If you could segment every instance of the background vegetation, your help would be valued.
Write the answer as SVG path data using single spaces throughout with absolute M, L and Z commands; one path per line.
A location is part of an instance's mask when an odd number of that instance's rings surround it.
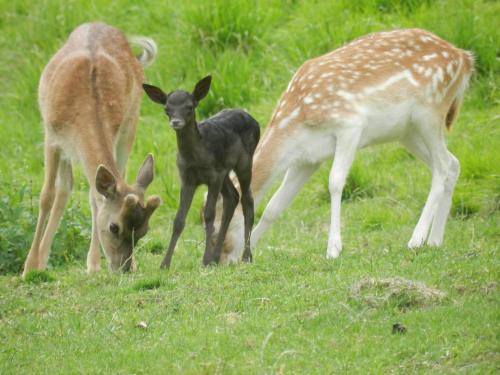
M 492 373 L 498 368 L 498 261 L 500 181 L 499 176 L 499 73 L 500 35 L 498 28 L 499 2 L 483 0 L 375 0 L 163 1 L 134 1 L 17 0 L 0 2 L 0 212 L 0 280 L 0 373 L 134 373 L 173 372 L 198 373 L 453 372 Z M 449 147 L 462 163 L 444 247 L 410 252 L 405 248 L 428 192 L 430 177 L 426 167 L 396 145 L 387 145 L 359 152 L 344 195 L 343 216 L 344 254 L 336 261 L 324 260 L 330 211 L 327 178 L 330 162 L 322 168 L 256 248 L 255 264 L 205 269 L 200 266 L 203 235 L 196 208 L 192 210 L 170 272 L 157 272 L 162 250 L 169 237 L 178 194 L 174 134 L 167 128 L 164 116 L 145 99 L 129 169 L 135 172 L 148 151 L 155 155 L 157 177 L 149 192 L 161 195 L 164 203 L 152 219 L 151 230 L 138 249 L 139 272 L 128 275 L 84 275 L 84 261 L 89 242 L 90 222 L 86 183 L 80 170 L 76 169 L 74 191 L 51 253 L 50 272 L 36 275 L 27 283 L 17 276 L 32 239 L 43 173 L 43 136 L 35 93 L 42 68 L 78 24 L 99 19 L 132 34 L 154 37 L 159 47 L 158 61 L 146 71 L 147 81 L 169 88 L 189 88 L 208 72 L 214 76 L 213 90 L 200 106 L 199 117 L 208 116 L 225 107 L 241 107 L 251 112 L 265 128 L 276 102 L 295 70 L 308 58 L 325 53 L 357 37 L 373 31 L 405 27 L 425 27 L 458 46 L 473 51 L 477 60 L 476 73 L 459 120 L 449 135 Z M 448 298 L 431 305 L 413 304 L 411 294 L 389 299 L 384 305 L 370 306 L 350 295 L 351 286 L 363 278 L 396 276 L 422 281 L 445 292 Z M 391 335 L 392 323 L 402 322 L 409 328 L 405 335 Z M 201 189 L 192 207 L 200 207 Z M 135 327 L 142 320 L 148 327 Z

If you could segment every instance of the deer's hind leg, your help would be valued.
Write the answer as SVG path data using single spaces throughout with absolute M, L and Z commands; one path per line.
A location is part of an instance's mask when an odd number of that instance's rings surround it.
M 251 246 L 250 241 L 251 233 L 254 223 L 254 202 L 251 190 L 252 164 L 252 159 L 251 157 L 247 160 L 235 171 L 241 188 L 241 201 L 244 218 L 244 252 L 242 258 L 243 262 L 251 262 L 252 260 Z
M 34 269 L 44 269 L 46 266 L 50 249 L 55 232 L 57 228 L 72 186 L 72 173 L 70 161 L 61 159 L 61 153 L 60 149 L 49 145 L 46 140 L 45 153 L 45 163 L 44 184 L 40 195 L 39 212 L 34 238 L 29 253 L 25 262 L 23 275 Z
M 444 138 L 444 128 L 437 119 L 428 123 L 423 122 L 416 124 L 419 128 L 419 135 L 420 139 L 418 143 L 413 140 L 414 151 L 423 160 L 428 164 L 432 172 L 432 179 L 430 191 L 419 220 L 415 228 L 411 239 L 408 244 L 408 248 L 415 248 L 421 246 L 427 238 L 429 245 L 440 245 L 442 241 L 444 233 L 444 228 L 451 204 L 451 198 L 454 186 L 458 177 L 459 169 L 458 160 L 448 152 Z
M 226 176 L 222 185 L 221 194 L 223 198 L 223 210 L 221 222 L 220 227 L 215 246 L 213 252 L 212 259 L 215 263 L 219 263 L 222 249 L 226 234 L 230 223 L 233 216 L 239 200 L 239 194 L 228 175 Z
M 44 154 L 44 181 L 39 200 L 39 213 L 35 232 L 31 247 L 25 262 L 24 267 L 23 276 L 28 272 L 32 270 L 41 268 L 39 252 L 40 243 L 45 230 L 45 224 L 53 205 L 55 193 L 55 184 L 60 156 L 60 150 L 54 147 L 50 146 L 46 139 Z

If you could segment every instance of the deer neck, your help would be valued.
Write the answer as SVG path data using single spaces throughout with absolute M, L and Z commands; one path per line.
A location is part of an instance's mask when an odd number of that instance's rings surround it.
M 178 150 L 182 157 L 189 159 L 193 158 L 199 152 L 201 145 L 201 137 L 200 133 L 198 129 L 198 125 L 195 120 L 192 124 L 187 124 L 184 128 L 176 130 L 176 134 Z
M 251 184 L 252 192 L 254 196 L 255 204 L 258 205 L 275 180 L 285 172 L 288 167 L 287 161 L 289 158 L 285 157 L 284 152 L 287 135 L 283 134 L 283 130 L 277 128 L 271 120 L 259 144 L 254 155 L 252 173 L 252 180 Z
M 83 165 L 86 176 L 90 186 L 94 188 L 97 168 L 102 164 L 113 174 L 120 185 L 124 183 L 123 179 L 113 155 L 113 142 L 103 137 L 95 137 L 91 142 L 79 142 L 79 157 Z

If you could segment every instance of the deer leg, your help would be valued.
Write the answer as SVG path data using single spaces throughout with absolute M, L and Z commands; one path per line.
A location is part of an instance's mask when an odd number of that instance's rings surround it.
M 221 177 L 223 178 L 218 178 L 208 186 L 207 198 L 204 211 L 205 229 L 205 234 L 206 238 L 205 245 L 205 250 L 203 258 L 203 264 L 207 265 L 214 261 L 212 252 L 211 247 L 211 239 L 214 232 L 214 225 L 216 206 L 217 199 L 220 192 L 221 192 L 222 186 L 225 176 Z
M 445 188 L 447 177 L 447 172 L 450 161 L 449 153 L 446 148 L 442 127 L 438 126 L 427 126 L 419 133 L 423 141 L 427 147 L 429 153 L 432 173 L 431 189 L 419 220 L 415 228 L 412 236 L 408 244 L 408 248 L 415 248 L 421 246 L 427 238 L 431 224 L 436 216 L 437 209 L 439 210 L 440 202 L 444 202 L 443 208 L 446 210 L 446 215 L 441 214 L 437 223 L 439 227 L 443 226 L 441 236 L 444 231 L 444 225 L 451 201 L 451 192 L 450 195 L 450 203 L 442 200 L 446 197 Z
M 135 136 L 135 128 L 133 128 L 134 124 L 129 121 L 127 121 L 125 126 L 127 130 L 120 134 L 115 147 L 115 159 L 117 163 L 118 169 L 122 177 L 126 180 L 126 167 Z M 135 117 L 132 121 L 138 121 Z
M 221 192 L 223 199 L 223 210 L 221 222 L 216 244 L 213 251 L 213 262 L 219 263 L 221 251 L 228 228 L 239 200 L 239 194 L 228 176 L 225 177 Z
M 351 134 L 340 134 L 337 138 L 335 153 L 333 164 L 329 177 L 329 190 L 331 198 L 331 220 L 326 258 L 335 258 L 339 256 L 342 249 L 340 217 L 341 217 L 341 198 L 346 179 L 353 162 L 357 148 L 359 138 L 359 134 L 355 133 Z
M 161 264 L 161 268 L 170 268 L 171 261 L 177 241 L 183 230 L 185 225 L 185 219 L 191 205 L 194 194 L 196 187 L 192 185 L 187 185 L 183 183 L 181 187 L 180 198 L 180 202 L 175 219 L 174 220 L 172 234 L 170 242 L 165 256 Z
M 87 256 L 87 262 L 86 260 L 87 268 L 87 273 L 96 272 L 100 270 L 100 261 L 101 263 L 100 254 L 100 243 L 98 235 L 97 226 L 97 214 L 98 212 L 95 195 L 95 192 L 91 189 L 89 193 L 89 201 L 91 209 L 92 219 L 92 229 L 90 247 Z
M 240 184 L 241 190 L 241 199 L 242 207 L 244 218 L 244 242 L 245 246 L 243 255 L 242 260 L 245 262 L 252 262 L 252 255 L 250 245 L 250 238 L 251 232 L 254 222 L 254 202 L 250 186 L 251 184 L 251 169 L 252 171 L 251 164 L 248 168 L 244 168 L 243 172 L 240 171 L 237 175 Z
M 438 202 L 436 211 L 433 219 L 430 233 L 426 243 L 432 246 L 440 246 L 443 240 L 445 227 L 447 218 L 451 205 L 452 194 L 459 174 L 459 162 L 451 153 L 447 152 L 449 158 L 444 187 L 444 197 Z M 427 147 L 420 136 L 417 134 L 406 138 L 402 143 L 412 153 L 419 158 L 432 170 L 432 160 Z
M 46 228 L 39 247 L 39 263 L 42 269 L 45 269 L 48 259 L 51 245 L 56 231 L 64 211 L 66 204 L 71 192 L 73 182 L 71 161 L 65 160 L 59 160 L 58 171 L 55 186 L 55 197 Z
M 48 146 L 46 141 L 45 149 L 44 176 L 44 181 L 39 200 L 39 213 L 35 232 L 32 244 L 24 265 L 23 276 L 31 270 L 41 268 L 39 257 L 39 246 L 45 230 L 46 219 L 49 215 L 53 205 L 55 192 L 55 184 L 60 156 L 60 151 L 52 147 Z
M 256 244 L 272 223 L 276 220 L 286 207 L 288 207 L 294 198 L 301 189 L 305 183 L 317 169 L 320 164 L 304 164 L 291 166 L 287 171 L 280 187 L 275 193 L 267 205 L 260 220 L 252 232 L 250 243 L 252 248 L 254 248 Z
M 444 236 L 446 223 L 450 210 L 452 202 L 452 197 L 454 189 L 460 173 L 460 166 L 459 162 L 455 156 L 448 152 L 449 159 L 444 186 L 444 192 L 443 197 L 439 202 L 434 218 L 429 236 L 427 240 L 428 245 L 433 246 L 439 246 L 442 244 Z

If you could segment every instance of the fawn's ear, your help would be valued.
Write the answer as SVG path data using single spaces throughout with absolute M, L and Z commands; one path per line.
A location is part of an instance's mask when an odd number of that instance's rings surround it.
M 148 154 L 141 167 L 139 170 L 138 175 L 136 181 L 137 184 L 144 192 L 153 180 L 154 176 L 154 160 L 152 155 Z
M 211 83 L 211 79 L 212 79 L 210 75 L 208 75 L 197 83 L 194 89 L 192 94 L 194 98 L 197 102 L 201 101 L 208 93 Z
M 166 94 L 159 88 L 155 86 L 143 83 L 145 84 L 142 85 L 144 90 L 150 99 L 154 102 L 163 105 L 165 105 L 167 100 L 167 94 Z
M 108 199 L 115 198 L 117 185 L 115 177 L 104 165 L 100 164 L 97 169 L 95 181 L 95 184 L 97 191 Z

